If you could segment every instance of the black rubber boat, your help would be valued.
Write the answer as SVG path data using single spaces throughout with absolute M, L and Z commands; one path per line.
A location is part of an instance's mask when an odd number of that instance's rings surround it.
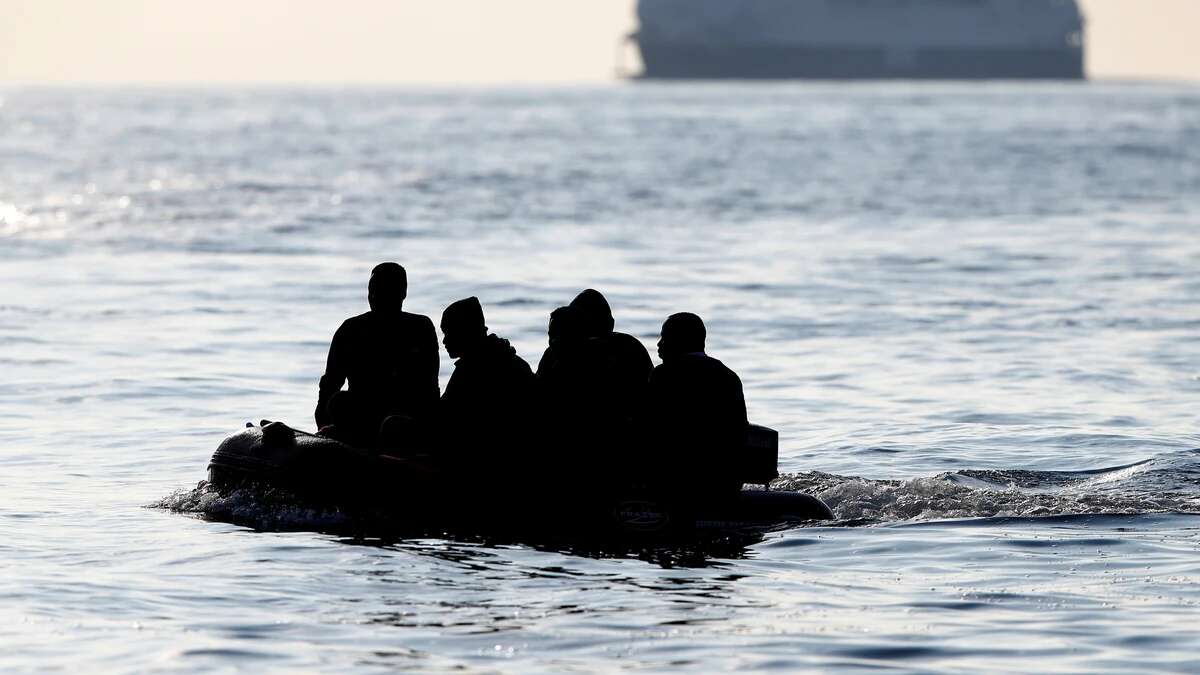
M 802 493 L 767 491 L 765 486 L 776 477 L 778 434 L 764 427 L 752 426 L 741 465 L 730 469 L 740 474 L 744 483 L 763 485 L 761 490 L 743 490 L 737 497 L 700 505 L 684 505 L 662 495 L 632 487 L 603 493 L 580 491 L 574 486 L 555 487 L 550 480 L 517 490 L 507 482 L 496 485 L 458 485 L 453 474 L 420 456 L 407 457 L 353 447 L 334 440 L 298 431 L 277 422 L 247 428 L 225 439 L 214 453 L 208 468 L 209 484 L 221 492 L 242 488 L 278 490 L 295 496 L 298 500 L 352 510 L 397 527 L 478 531 L 495 530 L 610 535 L 653 535 L 698 532 L 714 533 L 765 530 L 834 517 L 822 500 Z

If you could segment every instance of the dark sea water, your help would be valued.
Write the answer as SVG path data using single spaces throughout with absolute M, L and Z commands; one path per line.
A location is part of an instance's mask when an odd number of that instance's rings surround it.
M 1162 85 L 704 84 L 465 90 L 0 90 L 0 671 L 427 671 L 800 670 L 1196 672 L 1200 664 L 1200 185 L 1200 88 Z M 818 493 L 840 518 L 832 525 L 788 529 L 717 547 L 579 551 L 531 542 L 345 535 L 340 513 L 216 494 L 198 485 L 217 442 L 249 420 L 282 419 L 307 428 L 329 337 L 343 318 L 364 311 L 367 272 L 387 258 L 409 267 L 411 310 L 435 316 L 453 299 L 478 294 L 492 327 L 536 363 L 549 311 L 589 285 L 607 293 L 621 329 L 653 346 L 661 319 L 675 311 L 696 311 L 709 322 L 709 351 L 742 375 L 752 420 L 781 430 L 781 487 Z

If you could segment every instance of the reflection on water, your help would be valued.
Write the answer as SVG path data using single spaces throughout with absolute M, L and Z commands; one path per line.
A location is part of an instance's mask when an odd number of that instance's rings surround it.
M 394 570 L 373 570 L 366 572 L 373 582 L 414 586 L 440 586 L 451 591 L 456 600 L 430 598 L 427 604 L 420 601 L 421 591 L 413 589 L 399 597 L 383 600 L 387 610 L 369 613 L 365 621 L 399 627 L 431 627 L 455 629 L 465 634 L 497 633 L 535 628 L 539 622 L 581 615 L 606 614 L 617 616 L 638 610 L 641 594 L 650 593 L 669 600 L 678 612 L 695 612 L 716 607 L 753 610 L 755 604 L 738 603 L 735 585 L 744 575 L 714 573 L 727 566 L 716 558 L 717 551 L 655 549 L 636 552 L 607 551 L 603 552 L 559 551 L 536 546 L 530 548 L 551 554 L 566 553 L 563 564 L 523 566 L 503 555 L 503 551 L 522 551 L 520 545 L 472 544 L 444 539 L 373 544 L 402 554 L 432 558 L 445 564 L 446 576 L 417 580 Z M 598 559 L 635 558 L 671 570 L 693 570 L 685 574 L 649 580 L 638 575 L 588 569 L 571 558 Z M 588 594 L 602 594 L 610 598 L 603 608 L 563 601 L 555 596 L 527 595 L 520 590 L 546 587 L 587 589 Z M 712 618 L 675 618 L 658 622 L 662 626 L 684 625 L 716 619 Z M 342 542 L 361 545 L 361 539 Z M 498 588 L 518 590 L 499 592 Z

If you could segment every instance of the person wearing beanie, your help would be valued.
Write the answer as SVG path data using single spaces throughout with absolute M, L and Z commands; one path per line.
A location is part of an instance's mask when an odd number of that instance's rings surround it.
M 444 345 L 450 357 L 457 359 L 439 406 L 439 421 L 443 443 L 443 464 L 452 467 L 472 483 L 500 485 L 526 465 L 536 431 L 532 424 L 535 408 L 535 376 L 527 363 L 519 357 L 509 341 L 488 333 L 482 308 L 477 298 L 471 297 L 451 303 L 442 314 L 441 324 Z
M 356 445 L 375 445 L 382 421 L 394 414 L 423 419 L 432 413 L 439 397 L 438 373 L 439 359 L 437 339 L 432 322 L 428 317 L 402 311 L 407 294 L 407 275 L 405 269 L 395 262 L 383 262 L 372 270 L 368 285 L 369 312 L 345 320 L 334 334 L 329 350 L 324 374 L 320 379 L 315 421 L 325 434 Z M 348 380 L 348 391 L 340 391 Z

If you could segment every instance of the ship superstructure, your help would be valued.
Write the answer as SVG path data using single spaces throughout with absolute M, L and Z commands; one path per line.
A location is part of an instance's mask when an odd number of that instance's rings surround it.
M 1077 79 L 1083 77 L 1083 18 L 1075 0 L 640 0 L 638 4 L 639 30 L 631 36 L 640 50 L 646 78 L 932 78 L 955 79 L 1004 78 L 1044 78 Z

